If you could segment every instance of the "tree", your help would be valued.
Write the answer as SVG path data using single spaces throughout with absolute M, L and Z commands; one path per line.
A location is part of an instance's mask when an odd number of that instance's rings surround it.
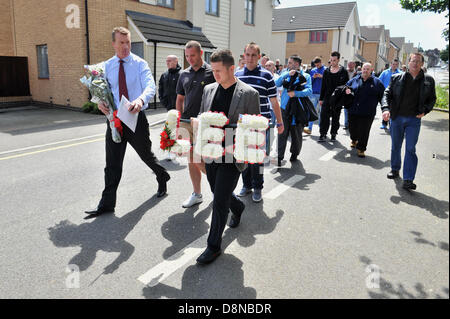
M 440 56 L 441 60 L 442 60 L 447 63 L 449 62 L 449 46 L 447 43 L 446 49 L 441 51 Z
M 439 14 L 447 12 L 446 17 L 448 20 L 449 16 L 449 0 L 400 0 L 403 9 L 409 10 L 413 13 L 419 11 L 423 12 L 428 11 L 434 12 Z M 447 42 L 449 39 L 449 24 L 447 21 L 447 28 L 443 31 L 442 35 Z

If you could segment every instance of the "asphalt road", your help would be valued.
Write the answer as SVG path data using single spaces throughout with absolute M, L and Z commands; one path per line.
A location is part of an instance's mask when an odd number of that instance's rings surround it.
M 245 197 L 247 207 L 239 228 L 225 231 L 223 244 L 224 254 L 208 267 L 196 266 L 195 260 L 205 247 L 211 215 L 211 194 L 205 177 L 202 183 L 205 201 L 198 207 L 185 210 L 180 205 L 192 192 L 185 159 L 175 163 L 162 160 L 172 176 L 168 196 L 158 201 L 154 195 L 157 189 L 155 177 L 130 146 L 127 151 L 115 214 L 87 220 L 83 211 L 97 206 L 103 187 L 105 118 L 76 112 L 29 107 L 20 109 L 0 110 L 0 242 L 0 298 L 317 298 L 449 298 L 449 113 L 432 112 L 424 119 L 418 148 L 419 166 L 416 182 L 419 190 L 412 192 L 401 190 L 401 183 L 388 180 L 386 176 L 390 169 L 390 139 L 388 133 L 379 129 L 379 115 L 373 126 L 366 158 L 361 160 L 349 147 L 350 139 L 342 129 L 336 143 L 317 144 L 318 127 L 314 127 L 313 136 L 305 137 L 300 163 L 287 162 L 281 170 L 271 166 L 266 169 L 262 203 L 255 204 Z M 160 160 L 167 156 L 157 149 L 161 124 L 150 130 L 155 152 Z M 165 119 L 165 113 L 152 111 L 147 114 L 150 123 Z

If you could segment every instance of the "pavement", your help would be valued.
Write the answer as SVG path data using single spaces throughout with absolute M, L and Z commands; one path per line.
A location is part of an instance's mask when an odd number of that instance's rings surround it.
M 286 162 L 282 168 L 266 167 L 262 204 L 254 204 L 249 197 L 243 199 L 247 207 L 239 228 L 225 230 L 222 255 L 212 264 L 205 267 L 196 265 L 195 260 L 205 247 L 211 217 L 212 197 L 205 177 L 202 182 L 204 203 L 190 209 L 182 209 L 181 204 L 192 192 L 185 158 L 170 163 L 158 148 L 162 124 L 155 124 L 150 131 L 154 152 L 173 177 L 168 185 L 168 196 L 161 199 L 155 197 L 157 186 L 154 176 L 129 146 L 126 154 L 116 213 L 86 220 L 84 211 L 97 206 L 104 185 L 103 172 L 105 161 L 104 141 L 105 117 L 57 109 L 25 108 L 0 110 L 0 229 L 0 298 L 74 298 L 78 299 L 105 298 L 177 298 L 268 299 L 329 298 L 359 299 L 382 298 L 449 298 L 449 113 L 433 112 L 424 118 L 417 150 L 419 161 L 416 192 L 402 190 L 400 181 L 387 180 L 386 175 L 390 169 L 390 138 L 388 132 L 379 129 L 380 113 L 373 125 L 366 158 L 361 160 L 351 148 L 348 133 L 341 129 L 336 143 L 317 144 L 318 128 L 314 127 L 312 136 L 305 136 L 299 163 Z M 165 118 L 165 111 L 147 112 L 149 123 L 161 123 Z

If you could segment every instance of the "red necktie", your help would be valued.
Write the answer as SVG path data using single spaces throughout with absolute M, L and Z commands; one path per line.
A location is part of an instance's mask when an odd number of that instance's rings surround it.
M 119 77 L 119 93 L 120 99 L 118 100 L 121 100 L 122 96 L 124 96 L 128 99 L 129 99 L 125 73 L 123 64 L 126 61 L 120 60 Z

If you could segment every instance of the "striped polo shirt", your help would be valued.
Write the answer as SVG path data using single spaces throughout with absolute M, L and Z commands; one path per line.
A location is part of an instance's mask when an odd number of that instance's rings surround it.
M 272 74 L 268 71 L 258 65 L 255 69 L 251 71 L 247 69 L 247 66 L 235 73 L 235 76 L 240 80 L 249 85 L 258 91 L 260 96 L 260 110 L 261 114 L 267 118 L 271 119 L 271 113 L 270 98 L 277 98 L 277 88 L 274 81 Z

